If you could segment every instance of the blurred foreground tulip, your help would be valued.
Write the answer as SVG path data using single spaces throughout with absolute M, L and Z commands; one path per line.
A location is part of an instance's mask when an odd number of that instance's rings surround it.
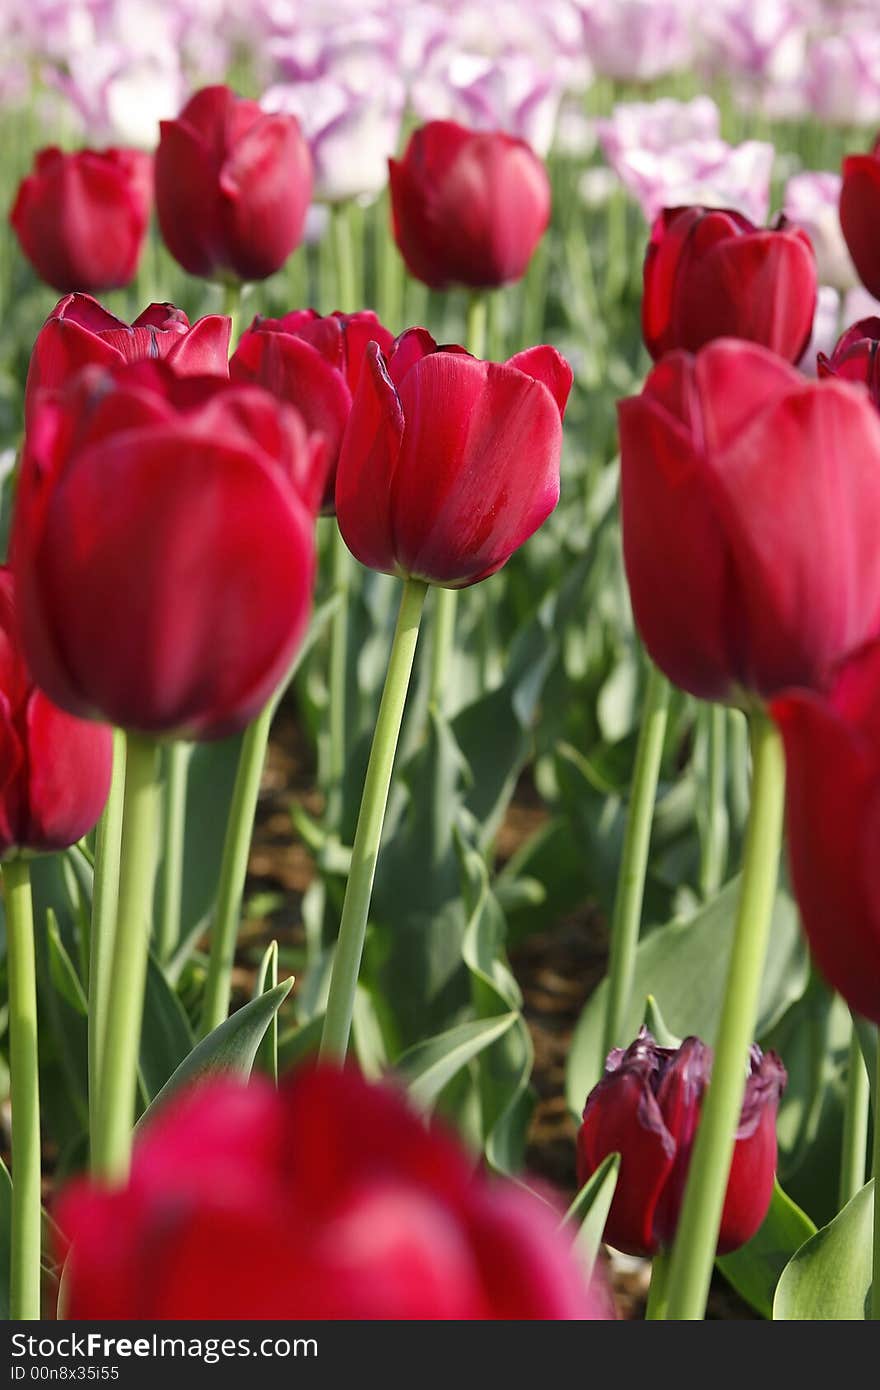
M 63 1194 L 56 1215 L 71 1250 L 67 1270 L 70 1318 L 77 1319 L 447 1319 L 592 1319 L 609 1317 L 602 1298 L 585 1287 L 553 1211 L 520 1187 L 479 1177 L 457 1142 L 436 1127 L 428 1128 L 391 1087 L 369 1085 L 352 1072 L 312 1067 L 291 1077 L 278 1093 L 263 1081 L 212 1080 L 175 1099 L 153 1119 L 136 1146 L 128 1186 L 114 1193 L 80 1182 Z
M 880 630 L 880 420 L 864 392 L 842 381 L 810 382 L 763 347 L 726 339 L 709 345 L 695 357 L 673 352 L 652 369 L 641 395 L 620 402 L 622 517 L 625 563 L 636 624 L 651 656 L 671 681 L 700 698 L 735 702 L 750 695 L 768 698 L 793 685 L 822 689 L 838 660 Z
M 865 383 L 875 405 L 880 409 L 880 318 L 872 317 L 855 323 L 843 333 L 830 355 L 819 354 L 818 371 L 820 377 L 834 376 L 847 380 Z
M 810 337 L 816 303 L 817 281 L 815 258 L 808 235 L 800 229 L 755 227 L 747 218 L 732 210 L 709 210 L 702 206 L 666 209 L 655 219 L 645 260 L 642 322 L 645 344 L 655 361 L 674 348 L 694 352 L 711 340 L 727 336 L 757 342 L 790 361 L 799 360 Z
M 156 207 L 163 239 L 174 258 L 191 274 L 217 279 L 262 280 L 279 269 L 301 240 L 312 191 L 312 161 L 305 141 L 294 116 L 264 113 L 256 102 L 239 98 L 226 86 L 212 86 L 195 93 L 176 120 L 161 122 L 161 136 L 156 158 Z
M 875 298 L 880 298 L 880 138 L 869 154 L 848 156 L 843 163 L 843 179 L 840 197 L 840 222 L 850 254 L 863 284 Z
M 615 1049 L 608 1055 L 604 1076 L 587 1097 L 578 1139 L 578 1182 L 583 1185 L 607 1155 L 617 1151 L 622 1156 L 619 1176 L 603 1236 L 609 1244 L 627 1253 L 648 1256 L 669 1248 L 674 1240 L 701 1104 L 712 1070 L 712 1051 L 696 1037 L 686 1038 L 677 1049 L 659 1047 L 645 1027 L 627 1050 Z M 748 1077 L 721 1221 L 717 1252 L 725 1254 L 748 1242 L 763 1222 L 771 1199 L 777 1164 L 776 1113 L 787 1075 L 777 1055 L 751 1047 Z
M 823 975 L 855 1011 L 880 1024 L 880 869 L 876 849 L 880 823 L 880 644 L 873 642 L 844 664 L 828 694 L 793 690 L 773 702 L 770 711 L 782 731 L 786 756 L 788 844 L 793 883 L 809 947 Z
M 459 348 L 439 349 L 424 329 L 412 329 L 401 335 L 387 360 L 376 343 L 369 345 L 342 448 L 337 474 L 336 503 L 338 523 L 347 545 L 361 562 L 371 568 L 451 588 L 466 587 L 496 572 L 550 514 L 558 501 L 562 419 L 572 380 L 571 368 L 552 346 L 533 347 L 500 364 L 477 360 Z
M 327 444 L 328 476 L 321 510 L 332 512 L 334 507 L 336 467 L 343 436 L 369 342 L 376 342 L 383 353 L 389 354 L 395 339 L 370 310 L 348 315 L 337 313 L 322 317 L 311 310 L 294 311 L 279 319 L 257 317 L 242 337 L 229 366 L 233 381 L 256 383 L 299 410 L 309 430 L 323 435 Z
M 34 684 L 19 646 L 13 576 L 7 566 L 0 566 L 0 797 L 0 859 L 19 851 L 38 853 L 67 848 L 92 829 L 101 814 L 109 791 L 112 759 L 112 736 L 109 728 L 73 717 L 53 704 Z
M 525 142 L 501 132 L 474 132 L 452 121 L 433 121 L 413 132 L 401 160 L 390 160 L 390 189 L 395 239 L 410 273 L 434 289 L 459 284 L 477 288 L 495 287 L 521 278 L 550 220 L 551 188 L 543 163 Z
M 314 515 L 324 486 L 324 442 L 308 437 L 299 415 L 256 387 L 235 386 L 216 377 L 177 377 L 165 363 L 141 362 L 111 369 L 87 368 L 60 391 L 38 396 L 26 441 L 13 527 L 12 556 L 18 582 L 24 645 L 40 685 L 72 714 L 105 718 L 124 729 L 205 739 L 240 729 L 255 716 L 286 672 L 309 619 L 314 571 Z
M 100 291 L 128 285 L 135 274 L 148 224 L 151 201 L 152 157 L 140 151 L 128 149 L 82 150 L 70 154 L 53 147 L 38 151 L 33 170 L 21 183 L 9 218 L 23 251 L 41 279 L 60 291 Z

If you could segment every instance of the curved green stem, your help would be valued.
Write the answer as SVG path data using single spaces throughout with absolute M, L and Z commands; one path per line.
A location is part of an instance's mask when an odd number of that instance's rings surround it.
M 653 815 L 668 715 L 670 688 L 668 681 L 652 663 L 649 671 L 636 754 L 621 862 L 619 870 L 610 937 L 607 1003 L 603 1035 L 603 1058 L 613 1048 L 626 1040 L 620 1035 L 630 1001 L 643 902 Z
M 471 294 L 468 301 L 466 328 L 466 343 L 467 349 L 474 357 L 482 359 L 485 355 L 486 347 L 488 312 L 488 291 L 478 290 Z
M 668 1315 L 669 1320 L 698 1320 L 704 1316 L 727 1182 L 746 1082 L 746 1062 L 753 1037 L 777 881 L 784 806 L 784 760 L 780 734 L 762 710 L 751 716 L 751 739 L 753 764 L 752 801 L 745 843 L 743 874 L 711 1079 L 705 1097 L 693 1151 L 672 1258 Z
M 237 281 L 226 281 L 223 286 L 223 313 L 231 319 L 230 346 L 230 351 L 234 352 L 236 345 L 236 338 L 241 311 L 243 290 L 242 284 Z
M 109 796 L 97 830 L 89 956 L 88 1065 L 90 1134 L 94 1135 L 97 1125 L 99 1085 L 102 1072 L 104 1039 L 117 916 L 126 750 L 125 734 L 114 729 L 112 776 Z
M 847 1087 L 845 1103 L 838 1204 L 840 1209 L 863 1187 L 865 1180 L 870 1099 L 869 1079 L 856 1032 L 853 1028 L 850 1041 L 847 1074 Z
M 746 717 L 740 709 L 729 709 L 728 714 L 729 729 L 731 810 L 734 825 L 738 835 L 747 823 L 750 797 L 749 750 L 748 725 Z
M 663 1320 L 666 1316 L 669 1288 L 670 1254 L 666 1251 L 659 1251 L 652 1257 L 651 1270 L 651 1279 L 645 1316 L 646 1320 Z
M 137 1081 L 139 1049 L 150 935 L 160 813 L 159 746 L 154 740 L 130 734 L 127 739 L 118 912 L 109 989 L 96 1130 L 93 1136 L 92 1164 L 95 1174 L 112 1183 L 125 1182 L 129 1167 Z
M 872 1172 L 874 1185 L 873 1224 L 873 1270 L 871 1315 L 873 1320 L 880 1320 L 880 1194 L 880 1128 L 880 1040 L 878 1040 L 876 1080 L 874 1094 Z
M 427 586 L 419 580 L 407 579 L 404 586 L 383 693 L 378 714 L 362 796 L 331 979 L 320 1051 L 322 1057 L 344 1058 L 347 1049 L 357 981 L 360 968 L 374 878 L 394 760 L 404 710 Z
M 352 557 L 333 518 L 330 518 L 333 527 L 332 546 L 332 575 L 333 589 L 339 600 L 338 607 L 332 616 L 330 638 L 327 774 L 327 822 L 332 829 L 339 830 L 342 813 L 342 786 L 347 758 L 348 738 L 347 705 L 349 616 L 348 609 L 352 562 Z
M 41 1158 L 39 1112 L 39 1081 L 34 927 L 29 866 L 24 859 L 14 859 L 2 865 L 6 914 L 12 1128 L 12 1201 L 10 1315 L 13 1320 L 40 1320 L 41 1186 Z
M 331 212 L 331 222 L 336 276 L 337 298 L 336 309 L 344 313 L 352 313 L 363 307 L 357 303 L 357 279 L 356 268 L 357 264 L 352 233 L 351 209 L 347 203 L 333 205 Z
M 163 795 L 163 851 L 161 877 L 162 889 L 162 910 L 158 925 L 156 946 L 159 960 L 165 962 L 171 957 L 179 942 L 180 932 L 188 767 L 192 749 L 190 744 L 177 740 L 167 746 Z
M 707 759 L 708 763 L 706 816 L 702 847 L 700 873 L 700 887 L 704 900 L 713 897 L 722 886 L 727 865 L 729 829 L 726 795 L 727 763 L 727 708 L 714 704 L 700 711 L 707 725 Z

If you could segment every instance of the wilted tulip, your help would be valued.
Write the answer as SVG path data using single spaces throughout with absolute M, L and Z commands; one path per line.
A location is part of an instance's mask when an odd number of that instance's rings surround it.
M 644 1027 L 628 1049 L 614 1049 L 607 1058 L 604 1076 L 587 1097 L 577 1143 L 579 1184 L 585 1183 L 606 1156 L 617 1151 L 621 1156 L 619 1175 L 603 1238 L 616 1249 L 646 1257 L 671 1246 L 675 1236 L 703 1096 L 711 1077 L 712 1051 L 696 1037 L 686 1038 L 677 1049 L 660 1047 Z M 776 1113 L 787 1075 L 777 1055 L 752 1045 L 748 1076 L 721 1220 L 717 1251 L 724 1255 L 747 1242 L 761 1226 L 771 1201 L 777 1162 Z
M 410 273 L 435 289 L 457 284 L 480 288 L 493 287 L 521 278 L 549 222 L 551 197 L 549 180 L 543 164 L 526 143 L 502 132 L 475 132 L 450 121 L 432 121 L 414 132 L 401 159 L 389 161 L 394 237 Z
M 109 791 L 112 761 L 112 736 L 109 728 L 73 717 L 53 704 L 35 685 L 24 661 L 17 634 L 16 600 L 12 571 L 0 565 L 0 809 L 0 859 L 21 851 L 36 853 L 65 849 L 91 830 L 101 814 Z
M 783 226 L 768 230 L 755 227 L 747 218 L 731 210 L 711 210 L 701 207 L 665 209 L 655 220 L 644 264 L 643 337 L 654 360 L 676 348 L 694 352 L 713 339 L 728 336 L 759 343 L 792 362 L 799 360 L 809 340 L 816 303 L 817 279 L 814 252 L 804 231 Z
M 880 420 L 864 392 L 842 381 L 808 381 L 777 356 L 753 344 L 724 339 L 703 349 L 696 357 L 673 352 L 654 367 L 641 394 L 619 403 L 624 561 L 636 624 L 654 661 L 674 683 L 703 699 L 737 701 L 746 693 L 768 698 L 793 685 L 822 688 L 838 660 L 880 630 L 880 468 Z
M 872 317 L 855 323 L 842 334 L 830 356 L 820 352 L 818 360 L 818 373 L 820 377 L 834 376 L 847 380 L 865 383 L 875 405 L 880 409 L 880 318 Z
M 323 317 L 310 310 L 291 312 L 280 319 L 257 318 L 243 335 L 229 366 L 233 381 L 256 383 L 299 410 L 309 430 L 323 435 L 327 445 L 328 472 L 322 509 L 332 513 L 334 507 L 336 467 L 344 432 L 370 340 L 376 342 L 384 353 L 390 353 L 394 338 L 370 310 L 348 315 L 337 313 Z
M 26 387 L 26 415 L 38 390 L 61 387 L 75 372 L 88 365 L 109 366 L 146 359 L 165 359 L 178 375 L 228 375 L 228 350 L 232 322 L 227 316 L 209 315 L 190 326 L 186 313 L 170 304 L 152 304 L 129 325 L 116 317 L 86 294 L 71 294 L 58 302 L 37 336 L 31 356 Z
M 69 154 L 53 147 L 38 151 L 32 172 L 22 180 L 9 218 L 23 251 L 41 279 L 60 291 L 100 291 L 127 285 L 134 277 L 148 224 L 151 201 L 152 159 L 148 154 L 132 149 L 82 150 Z
M 880 200 L 880 138 L 870 154 L 848 156 L 843 163 L 843 179 L 840 198 L 840 222 L 852 260 L 864 285 L 875 298 L 880 298 Z
M 603 1300 L 585 1286 L 553 1210 L 518 1186 L 481 1178 L 458 1143 L 435 1126 L 427 1127 L 392 1088 L 369 1085 L 352 1072 L 308 1068 L 285 1082 L 279 1092 L 262 1081 L 211 1080 L 179 1096 L 155 1117 L 136 1144 L 128 1186 L 115 1192 L 80 1181 L 64 1194 L 55 1213 L 70 1249 L 67 1267 L 68 1317 L 75 1319 L 221 1319 L 225 1318 L 355 1320 L 592 1319 L 609 1317 Z
M 312 159 L 294 116 L 264 113 L 256 102 L 241 99 L 225 86 L 209 86 L 194 94 L 176 120 L 162 122 L 159 147 L 156 154 L 156 203 L 161 233 L 171 254 L 191 274 L 220 279 L 262 280 L 279 269 L 301 240 L 312 190 Z
M 812 953 L 823 975 L 855 1011 L 880 1024 L 880 870 L 876 850 L 880 813 L 880 643 L 874 641 L 840 667 L 834 683 L 826 694 L 794 689 L 772 703 L 771 713 L 782 731 L 786 756 L 787 818 L 790 866 L 801 918 Z
M 215 737 L 242 727 L 254 717 L 285 673 L 309 618 L 314 570 L 314 516 L 324 485 L 324 443 L 308 436 L 299 415 L 256 387 L 236 386 L 215 377 L 177 377 L 165 363 L 141 362 L 111 369 L 87 368 L 58 393 L 42 392 L 32 408 L 16 504 L 11 552 L 18 585 L 24 647 L 40 686 L 70 713 L 106 719 L 125 729 L 200 738 Z
M 336 490 L 337 520 L 345 542 L 360 561 L 371 568 L 451 588 L 465 587 L 493 574 L 543 522 L 558 502 L 563 413 L 573 379 L 570 367 L 552 346 L 533 347 L 500 364 L 477 360 L 459 348 L 439 349 L 424 329 L 412 329 L 401 335 L 387 360 L 376 343 L 370 343 L 339 459 Z

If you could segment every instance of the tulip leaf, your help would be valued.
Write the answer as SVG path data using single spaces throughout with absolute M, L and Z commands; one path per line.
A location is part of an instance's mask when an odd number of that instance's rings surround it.
M 275 1011 L 256 1053 L 255 1066 L 269 1077 L 277 1084 L 278 1074 L 278 1019 Z M 274 939 L 266 949 L 261 960 L 252 994 L 255 999 L 278 986 L 278 943 Z
M 325 1015 L 321 1013 L 296 1027 L 284 1032 L 279 1040 L 279 1072 L 283 1074 L 299 1065 L 304 1061 L 318 1054 Z
M 872 1278 L 874 1184 L 873 1179 L 854 1196 L 834 1219 L 803 1244 L 786 1266 L 779 1281 L 773 1305 L 774 1320 L 864 1320 L 869 1317 L 868 1304 Z
M 180 1088 L 210 1075 L 232 1072 L 246 1079 L 251 1073 L 259 1046 L 271 1022 L 292 987 L 293 979 L 286 979 L 274 988 L 255 998 L 234 1013 L 196 1045 L 160 1090 L 141 1119 L 140 1123 Z
M 782 1189 L 777 1179 L 774 1185 L 770 1206 L 764 1221 L 756 1234 L 741 1248 L 717 1259 L 717 1265 L 728 1282 L 747 1303 L 766 1319 L 773 1317 L 773 1299 L 781 1274 L 792 1257 L 816 1232 L 815 1224 Z
M 154 955 L 149 954 L 139 1055 L 139 1072 L 143 1090 L 147 1103 L 157 1096 L 169 1079 L 192 1051 L 194 1043 L 193 1032 L 183 1006 Z
M 626 1041 L 634 1039 L 640 1026 L 646 996 L 653 995 L 669 1028 L 679 1036 L 695 1035 L 712 1045 L 720 1014 L 740 883 L 738 875 L 690 919 L 672 922 L 644 936 L 638 946 L 630 1002 L 619 1034 Z M 809 968 L 795 904 L 786 889 L 780 887 L 774 905 L 770 945 L 762 980 L 756 1035 L 761 1038 L 805 990 Z M 567 1094 L 571 1111 L 580 1115 L 585 1098 L 603 1072 L 602 1037 L 608 985 L 605 979 L 589 998 L 576 1027 L 568 1059 Z
M 643 1023 L 660 1047 L 669 1048 L 679 1048 L 682 1039 L 673 1034 L 664 1021 L 658 1003 L 654 996 L 649 994 L 646 1000 Z
M 87 1016 L 88 1010 L 87 1000 L 79 977 L 62 940 L 55 910 L 49 908 L 46 915 L 49 965 L 50 977 L 54 986 L 71 1007 L 83 1017 Z
M 591 1277 L 618 1179 L 621 1158 L 619 1153 L 611 1153 L 606 1156 L 580 1190 L 563 1218 L 563 1225 L 578 1227 L 574 1242 L 575 1252 L 587 1278 Z
M 876 1093 L 878 1070 L 878 1027 L 860 1015 L 852 1014 L 854 1028 L 867 1072 L 871 1089 L 873 1111 L 878 1114 L 878 1098 Z
M 10 1280 L 12 1205 L 12 1183 L 10 1175 L 1 1157 L 0 1160 L 0 1320 L 7 1322 L 10 1318 Z
M 492 1018 L 461 1024 L 411 1047 L 397 1059 L 393 1068 L 407 1084 L 410 1096 L 419 1107 L 431 1109 L 440 1093 L 451 1079 L 468 1063 L 501 1037 L 515 1024 L 519 1015 L 513 1012 Z

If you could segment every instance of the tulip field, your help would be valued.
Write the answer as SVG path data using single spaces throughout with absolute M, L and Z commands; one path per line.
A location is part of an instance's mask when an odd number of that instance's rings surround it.
M 0 13 L 0 782 L 0 1310 L 10 1323 L 272 1322 L 282 1331 L 327 1321 L 880 1319 L 880 1125 L 880 13 L 877 0 L 338 0 L 8 0 Z

